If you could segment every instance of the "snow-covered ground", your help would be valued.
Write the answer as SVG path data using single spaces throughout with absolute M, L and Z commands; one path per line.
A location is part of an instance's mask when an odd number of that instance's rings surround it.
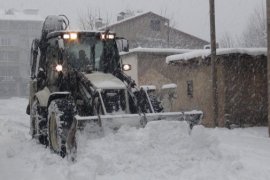
M 186 180 L 270 180 L 270 137 L 268 139 L 267 128 L 262 127 L 230 130 L 217 128 L 215 129 L 207 129 L 201 126 L 196 126 L 189 136 L 187 124 L 183 122 L 151 122 L 143 129 L 137 129 L 129 127 L 122 127 L 117 133 L 105 132 L 105 135 L 99 137 L 88 134 L 78 134 L 78 153 L 76 162 L 71 162 L 54 154 L 48 149 L 32 140 L 28 133 L 29 129 L 29 118 L 25 113 L 25 108 L 28 100 L 20 98 L 10 98 L 12 99 L 0 100 L 0 180 L 90 180 L 94 179 L 99 180 L 177 180 L 181 179 Z

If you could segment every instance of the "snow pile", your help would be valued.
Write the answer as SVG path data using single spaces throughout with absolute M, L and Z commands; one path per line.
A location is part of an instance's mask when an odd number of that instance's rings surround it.
M 154 53 L 161 54 L 181 54 L 193 51 L 189 49 L 185 49 L 169 48 L 146 48 L 138 47 L 136 48 L 130 49 L 129 52 L 120 52 L 121 57 L 123 55 L 124 55 L 132 53 L 149 53 L 156 54 Z
M 211 50 L 209 49 L 205 49 L 203 50 L 196 50 L 182 54 L 172 55 L 167 57 L 166 59 L 166 63 L 168 63 L 168 64 L 175 61 L 186 61 L 192 59 L 201 57 L 203 59 L 211 55 Z M 267 49 L 265 48 L 223 48 L 219 49 L 217 49 L 216 54 L 218 55 L 231 54 L 235 54 L 237 53 L 251 55 L 249 56 L 267 55 Z
M 172 89 L 177 88 L 177 85 L 173 83 L 169 84 L 166 84 L 161 87 L 161 89 Z
M 239 179 L 258 180 L 267 180 L 270 176 L 270 142 L 268 137 L 266 128 L 256 128 L 231 130 L 223 129 L 207 129 L 201 126 L 195 126 L 190 134 L 188 126 L 185 122 L 162 121 L 148 123 L 146 127 L 140 129 L 124 126 L 116 133 L 105 129 L 103 134 L 93 134 L 85 132 L 78 133 L 78 153 L 76 162 L 70 162 L 66 159 L 63 159 L 41 145 L 32 140 L 29 134 L 29 117 L 25 115 L 26 99 L 12 98 L 14 99 L 0 100 L 0 144 L 1 148 L 0 153 L 0 179 L 11 180 L 17 179 L 66 180 L 106 180 L 121 179 L 138 180 L 142 179 L 153 180 L 165 179 L 172 180 L 176 179 L 203 180 L 215 179 L 220 180 Z
M 226 161 L 222 155 L 218 147 L 218 140 L 208 134 L 203 127 L 196 127 L 190 136 L 188 125 L 184 122 L 169 122 L 161 121 L 159 122 L 151 122 L 143 129 L 138 129 L 127 127 L 121 128 L 118 133 L 106 135 L 104 138 L 99 138 L 89 141 L 80 141 L 86 143 L 85 149 L 78 154 L 78 162 L 90 160 L 90 156 L 100 162 L 97 174 L 105 179 L 110 179 L 113 177 L 123 179 L 140 179 L 144 176 L 144 179 L 177 179 L 183 175 L 185 175 L 186 170 L 195 172 L 200 170 L 201 160 L 205 163 L 213 164 L 213 168 L 215 168 L 217 162 L 222 160 Z M 196 178 L 197 174 L 194 174 L 194 178 Z M 191 177 L 188 173 L 187 176 Z
M 139 87 L 146 91 L 149 90 L 156 90 L 156 86 L 154 85 L 143 85 Z

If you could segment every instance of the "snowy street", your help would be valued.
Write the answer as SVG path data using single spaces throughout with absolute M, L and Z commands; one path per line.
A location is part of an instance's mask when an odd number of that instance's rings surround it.
M 117 133 L 107 132 L 105 130 L 105 135 L 99 137 L 88 134 L 82 134 L 78 133 L 78 153 L 76 162 L 70 162 L 51 152 L 50 150 L 32 140 L 29 134 L 29 116 L 25 114 L 25 110 L 27 103 L 27 99 L 20 98 L 0 99 L 0 180 L 7 180 L 99 180 L 166 180 L 188 180 L 268 180 L 270 176 L 270 138 L 268 138 L 268 131 L 266 127 L 261 127 L 229 130 L 220 128 L 212 129 L 208 129 L 197 125 L 189 136 L 187 123 L 181 122 L 151 122 L 143 129 L 138 129 L 127 127 L 122 127 Z

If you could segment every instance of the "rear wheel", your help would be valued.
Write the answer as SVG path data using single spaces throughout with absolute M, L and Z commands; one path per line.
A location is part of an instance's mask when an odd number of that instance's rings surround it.
M 76 141 L 75 137 L 76 131 L 76 123 L 77 123 L 74 117 L 75 113 L 76 112 L 74 102 L 68 99 L 55 99 L 57 100 L 52 100 L 49 106 L 48 111 L 49 109 L 48 116 L 48 135 L 49 145 L 51 149 L 62 157 L 64 157 L 68 154 L 72 154 L 76 153 Z

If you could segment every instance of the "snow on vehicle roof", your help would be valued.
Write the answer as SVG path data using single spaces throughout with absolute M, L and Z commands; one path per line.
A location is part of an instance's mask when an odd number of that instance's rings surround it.
M 126 89 L 126 87 L 124 83 L 120 80 L 111 74 L 107 74 L 99 72 L 94 72 L 90 74 L 85 74 L 85 75 L 97 89 Z
M 170 64 L 169 63 L 177 61 L 187 61 L 191 59 L 202 57 L 203 59 L 211 55 L 211 50 L 209 49 L 204 49 L 202 50 L 196 50 L 192 51 L 182 54 L 172 55 L 167 57 L 166 59 L 166 63 Z M 246 54 L 252 56 L 265 55 L 266 57 L 267 53 L 267 49 L 265 48 L 223 48 L 221 49 L 217 49 L 217 55 L 235 54 L 239 53 L 240 54 Z
M 129 52 L 121 52 L 120 55 L 123 55 L 136 52 L 149 53 L 163 53 L 180 54 L 190 52 L 192 51 L 189 49 L 183 49 L 167 48 L 145 48 L 137 47 L 139 48 L 130 49 Z
M 36 9 L 26 9 L 22 11 L 20 11 L 13 9 L 6 10 L 0 9 L 0 20 L 5 20 L 22 21 L 44 21 L 44 17 L 43 19 L 38 13 L 38 10 Z

